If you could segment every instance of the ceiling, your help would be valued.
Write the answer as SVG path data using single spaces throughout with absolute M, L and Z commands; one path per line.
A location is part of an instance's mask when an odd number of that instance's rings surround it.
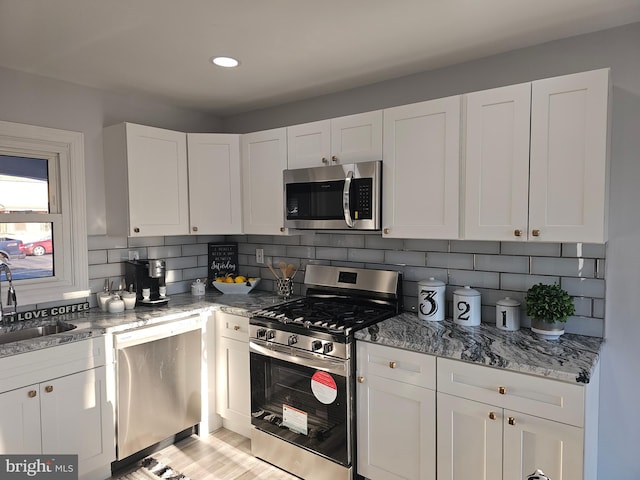
M 640 21 L 640 0 L 300 0 L 0 0 L 0 66 L 124 94 L 150 97 L 170 105 L 206 111 L 221 117 L 356 87 L 561 38 Z M 215 55 L 232 55 L 242 63 L 235 69 L 216 68 L 208 60 Z

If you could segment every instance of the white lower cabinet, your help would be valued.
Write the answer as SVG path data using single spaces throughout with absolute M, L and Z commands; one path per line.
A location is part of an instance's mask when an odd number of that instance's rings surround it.
M 434 480 L 436 472 L 435 465 L 435 357 L 373 344 L 357 342 L 357 386 L 356 390 L 357 412 L 357 473 L 372 480 L 385 479 Z
M 588 385 L 573 384 L 440 358 L 437 362 L 438 387 L 437 400 L 437 480 L 461 480 L 471 478 L 487 480 L 522 480 L 539 468 L 553 480 L 596 479 L 597 398 L 598 387 L 597 374 Z
M 112 405 L 107 397 L 107 369 L 113 365 L 104 365 L 104 345 L 96 345 L 97 339 L 43 350 L 9 357 L 0 361 L 3 385 L 12 388 L 21 376 L 25 381 L 34 380 L 39 381 L 0 394 L 0 454 L 78 454 L 78 474 L 80 479 L 102 479 L 110 476 L 110 463 L 115 460 L 115 436 Z M 65 375 L 53 378 L 46 378 L 56 369 Z M 59 366 L 52 360 L 60 348 Z M 70 373 L 83 365 L 91 368 Z M 100 359 L 92 356 L 94 351 Z
M 223 427 L 245 436 L 249 438 L 251 429 L 250 404 L 250 382 L 248 318 L 218 311 L 215 313 L 217 332 L 217 343 L 216 347 L 217 371 L 216 379 L 217 387 L 217 413 L 222 417 Z

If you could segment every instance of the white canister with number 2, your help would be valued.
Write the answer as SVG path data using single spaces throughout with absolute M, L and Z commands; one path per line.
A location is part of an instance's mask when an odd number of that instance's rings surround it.
M 422 320 L 435 321 L 443 321 L 445 317 L 445 290 L 446 286 L 444 282 L 437 280 L 432 276 L 427 280 L 422 280 L 418 282 L 418 318 Z
M 475 326 L 480 325 L 481 319 L 481 293 L 473 289 L 466 285 L 464 288 L 453 291 L 453 319 L 455 324 L 466 326 Z

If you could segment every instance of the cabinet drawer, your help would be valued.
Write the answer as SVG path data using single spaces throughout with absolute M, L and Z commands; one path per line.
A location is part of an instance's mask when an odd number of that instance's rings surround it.
M 249 318 L 243 316 L 230 314 L 220 311 L 216 311 L 215 316 L 217 324 L 218 335 L 224 337 L 238 340 L 248 342 L 249 338 Z
M 581 427 L 584 425 L 584 387 L 554 380 L 446 359 L 439 358 L 437 362 L 437 377 L 438 391 L 545 418 Z
M 374 375 L 426 388 L 435 389 L 436 371 L 435 357 L 428 355 L 391 347 L 362 342 L 357 342 L 357 354 L 358 374 Z

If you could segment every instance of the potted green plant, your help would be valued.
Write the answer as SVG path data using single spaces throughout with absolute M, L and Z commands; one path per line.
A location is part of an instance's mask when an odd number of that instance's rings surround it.
M 527 315 L 531 318 L 531 328 L 533 332 L 548 339 L 556 339 L 564 333 L 564 324 L 569 316 L 574 314 L 575 310 L 573 298 L 563 289 L 557 284 L 550 285 L 539 283 L 529 288 L 525 298 Z

